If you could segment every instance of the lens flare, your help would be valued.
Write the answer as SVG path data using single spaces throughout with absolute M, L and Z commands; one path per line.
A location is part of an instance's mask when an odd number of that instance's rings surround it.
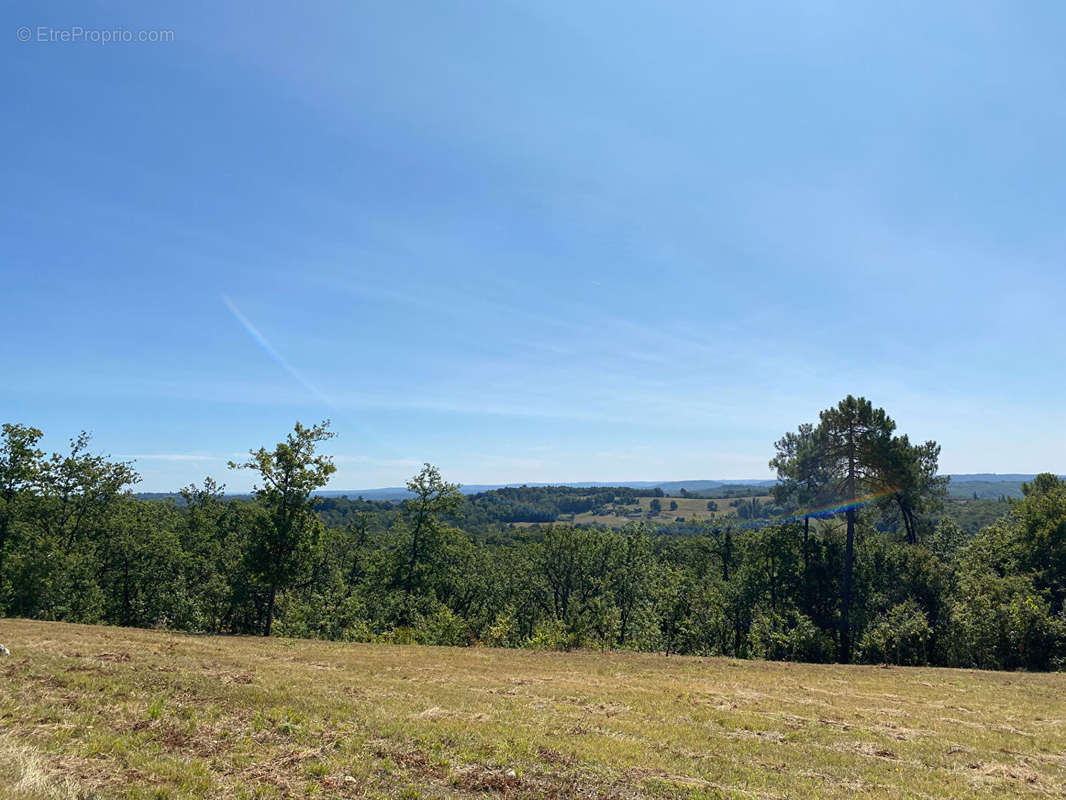
M 783 522 L 800 521 L 807 517 L 819 518 L 832 516 L 852 509 L 856 509 L 889 497 L 897 491 L 893 488 L 883 490 L 839 501 L 831 504 L 803 510 L 794 514 L 775 518 Z

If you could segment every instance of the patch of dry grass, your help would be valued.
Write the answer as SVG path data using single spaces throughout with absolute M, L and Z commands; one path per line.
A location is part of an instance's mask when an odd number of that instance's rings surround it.
M 0 791 L 7 797 L 32 799 L 43 798 L 64 798 L 76 795 L 76 787 L 57 770 L 49 766 L 47 761 L 36 748 L 19 743 L 6 736 L 0 739 Z
M 596 523 L 613 527 L 620 527 L 630 522 L 649 519 L 660 522 L 672 522 L 678 517 L 682 517 L 687 521 L 708 521 L 714 519 L 723 521 L 727 518 L 737 519 L 737 509 L 729 505 L 737 498 L 721 498 L 713 500 L 717 505 L 717 511 L 707 510 L 707 499 L 671 497 L 660 498 L 662 510 L 649 516 L 652 497 L 639 497 L 639 510 L 637 505 L 617 507 L 618 513 L 599 515 L 585 513 L 560 517 L 560 524 L 587 524 Z M 772 498 L 768 495 L 762 495 L 756 498 L 761 503 L 768 503 Z M 678 506 L 676 510 L 670 510 L 671 502 L 676 502 Z M 753 498 L 742 498 L 748 502 Z M 530 523 L 517 523 L 523 526 Z
M 1058 797 L 1066 795 L 1066 676 L 949 670 L 799 665 L 622 653 L 567 653 L 412 647 L 194 636 L 113 628 L 0 619 L 0 637 L 14 654 L 0 662 L 0 797 L 11 798 L 451 797 L 748 798 L 832 797 Z

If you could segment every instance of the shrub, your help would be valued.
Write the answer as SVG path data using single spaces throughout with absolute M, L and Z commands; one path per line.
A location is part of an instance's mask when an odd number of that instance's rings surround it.
M 858 648 L 859 659 L 868 663 L 890 663 L 902 665 L 923 665 L 928 663 L 928 653 L 932 630 L 925 613 L 913 600 L 909 599 L 891 608 L 887 615 L 866 629 L 860 640 Z
M 429 615 L 420 616 L 416 622 L 414 630 L 415 640 L 420 644 L 428 645 L 459 646 L 467 644 L 468 636 L 468 629 L 466 621 L 452 612 L 447 606 L 441 605 Z
M 753 620 L 747 638 L 748 656 L 769 660 L 823 662 L 832 658 L 834 648 L 831 638 L 818 629 L 809 617 L 795 609 L 790 609 L 783 612 L 758 612 Z
M 517 637 L 518 633 L 517 623 L 513 609 L 509 608 L 498 614 L 490 625 L 483 644 L 494 647 L 512 647 L 518 644 Z
M 524 647 L 536 650 L 562 650 L 567 649 L 569 638 L 565 627 L 562 622 L 556 619 L 552 619 L 541 623 L 535 628 L 532 636 L 524 643 Z
M 1061 666 L 1066 658 L 1066 615 L 1052 615 L 1049 603 L 1035 588 L 1031 579 L 1025 576 L 1000 577 L 989 574 L 968 576 L 961 584 L 950 618 L 948 639 L 951 644 L 951 661 L 961 666 L 989 669 L 1048 669 Z

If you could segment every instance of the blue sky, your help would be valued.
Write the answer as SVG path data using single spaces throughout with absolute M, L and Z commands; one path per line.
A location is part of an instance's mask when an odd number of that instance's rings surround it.
M 940 440 L 944 471 L 1066 472 L 1064 212 L 1066 208 L 1066 7 L 1056 3 L 580 3 L 479 2 L 147 4 L 7 4 L 3 11 L 2 215 L 4 312 L 0 317 L 0 418 L 42 427 L 52 448 L 85 427 L 103 452 L 136 459 L 147 490 L 169 490 L 211 474 L 242 490 L 251 477 L 225 471 L 225 459 L 284 436 L 295 420 L 333 419 L 338 470 L 331 489 L 397 485 L 427 460 L 464 483 L 765 477 L 774 439 L 851 391 L 882 405 L 913 438 Z M 117 43 L 38 41 L 76 26 L 89 30 L 169 30 L 174 41 Z

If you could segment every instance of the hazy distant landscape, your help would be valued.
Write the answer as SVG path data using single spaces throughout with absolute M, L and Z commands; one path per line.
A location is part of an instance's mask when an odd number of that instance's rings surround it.
M 707 490 L 741 487 L 769 487 L 777 482 L 771 479 L 746 479 L 740 480 L 638 481 L 614 482 L 542 483 L 531 482 L 519 484 L 482 484 L 460 485 L 463 494 L 475 494 L 503 488 L 559 486 L 576 487 L 601 487 L 620 486 L 643 489 L 660 488 L 666 495 L 678 495 L 682 489 L 712 496 Z M 977 473 L 973 474 L 950 474 L 949 494 L 953 497 L 969 498 L 975 491 L 980 499 L 997 499 L 1001 496 L 1021 498 L 1021 483 L 1034 479 L 1035 474 L 1016 474 Z M 319 491 L 320 495 L 326 497 L 361 497 L 371 500 L 401 501 L 410 497 L 410 492 L 404 487 L 389 487 L 385 488 L 345 490 L 331 489 Z
M 637 489 L 662 489 L 665 495 L 678 496 L 682 489 L 711 498 L 715 496 L 714 492 L 745 491 L 772 486 L 778 481 L 770 479 L 704 480 L 682 481 L 650 481 L 547 483 L 530 482 L 505 484 L 459 484 L 462 494 L 477 494 L 507 488 L 560 486 L 574 488 L 592 488 L 625 487 Z M 949 496 L 960 499 L 969 498 L 976 492 L 979 499 L 997 499 L 1001 497 L 1021 498 L 1021 484 L 1034 479 L 1036 474 L 1015 474 L 976 473 L 947 475 L 951 482 L 948 486 Z M 405 487 L 386 487 L 367 489 L 324 489 L 317 492 L 319 496 L 399 502 L 410 498 L 413 494 Z M 144 498 L 179 497 L 179 493 L 137 492 L 138 496 Z

